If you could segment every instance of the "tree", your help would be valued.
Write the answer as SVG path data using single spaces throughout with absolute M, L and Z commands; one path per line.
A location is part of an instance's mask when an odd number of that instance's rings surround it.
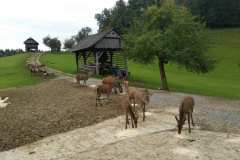
M 58 37 L 52 38 L 51 39 L 50 35 L 47 36 L 43 38 L 43 43 L 52 50 L 51 51 L 51 52 L 60 51 L 61 49 L 61 43 L 59 39 L 58 41 Z
M 134 61 L 134 62 L 146 65 L 152 63 L 157 56 L 158 64 L 162 85 L 163 90 L 169 90 L 166 77 L 164 68 L 164 64 L 167 64 L 169 62 L 177 64 L 180 67 L 185 67 L 188 71 L 193 72 L 202 73 L 206 73 L 214 69 L 217 61 L 214 57 L 208 54 L 209 45 L 208 30 L 206 30 L 205 25 L 195 21 L 195 17 L 184 7 L 175 5 L 175 2 L 167 0 L 163 3 L 161 7 L 159 8 L 155 6 L 149 7 L 144 13 L 141 20 L 134 19 L 134 23 L 129 30 L 128 34 L 123 35 L 123 43 L 122 47 L 126 56 Z
M 104 10 L 100 13 L 95 14 L 95 17 L 94 17 L 97 21 L 98 27 L 99 25 L 99 30 L 97 31 L 101 32 L 99 31 L 103 31 L 110 28 L 106 28 L 109 27 L 111 13 L 111 9 L 104 8 Z
M 76 43 L 77 43 L 84 37 L 90 34 L 91 34 L 92 30 L 92 29 L 88 27 L 84 27 L 86 28 L 83 28 L 79 31 L 77 35 L 73 36 L 72 35 L 72 40 Z
M 68 50 L 72 48 L 75 44 L 75 42 L 71 39 L 65 39 L 63 43 L 64 47 L 63 49 Z

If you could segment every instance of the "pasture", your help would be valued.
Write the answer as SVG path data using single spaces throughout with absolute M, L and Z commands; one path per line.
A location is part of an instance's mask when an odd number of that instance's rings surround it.
M 239 82 L 240 78 L 240 67 L 238 66 L 240 55 L 239 56 L 240 48 L 240 28 L 233 29 L 223 29 L 211 30 L 211 38 L 212 47 L 209 52 L 214 55 L 221 60 L 213 71 L 207 74 L 203 74 L 191 73 L 187 72 L 184 68 L 178 68 L 178 66 L 174 64 L 169 64 L 165 65 L 165 69 L 168 83 L 170 90 L 171 91 L 189 93 L 202 95 L 229 98 L 240 99 L 240 86 Z M 157 89 L 161 87 L 161 83 L 157 59 L 152 65 L 144 66 L 135 63 L 131 61 L 128 62 L 129 66 L 129 71 L 131 71 L 131 79 L 129 80 L 131 85 L 141 87 L 148 87 L 152 89 Z M 76 70 L 75 57 L 74 53 L 64 52 L 57 53 L 46 53 L 40 58 L 40 62 L 45 64 L 49 67 L 69 73 L 76 74 Z M 50 62 L 54 62 L 54 64 L 48 63 Z
M 0 58 L 0 89 L 2 89 L 12 87 L 19 87 L 31 85 L 34 85 L 45 82 L 47 81 L 46 77 L 42 76 L 31 76 L 30 70 L 29 69 L 26 64 L 27 59 L 34 53 L 22 53 L 12 56 L 4 57 Z

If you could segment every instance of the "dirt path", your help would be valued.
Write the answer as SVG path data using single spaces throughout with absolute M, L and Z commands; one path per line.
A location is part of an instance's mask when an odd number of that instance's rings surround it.
M 236 100 L 187 94 L 175 92 L 167 92 L 156 90 L 152 90 L 153 94 L 149 105 L 147 106 L 146 121 L 142 121 L 141 109 L 137 107 L 139 114 L 139 119 L 138 128 L 133 129 L 129 125 L 127 130 L 124 129 L 125 123 L 125 117 L 122 111 L 122 115 L 99 122 L 92 125 L 47 137 L 39 141 L 14 149 L 0 153 L 0 159 L 12 160 L 13 159 L 62 159 L 66 160 L 71 159 L 204 159 L 240 159 L 240 124 L 239 120 L 240 114 L 240 101 Z M 183 97 L 188 95 L 193 96 L 195 103 L 193 116 L 196 126 L 192 128 L 192 133 L 188 133 L 188 125 L 184 126 L 183 131 L 181 135 L 177 134 L 176 123 L 174 116 L 178 114 L 178 106 Z M 74 88 L 73 79 L 67 79 L 70 84 L 64 83 L 67 87 L 72 86 L 71 91 L 63 90 L 67 96 L 74 90 L 73 96 L 80 93 L 80 88 Z M 88 87 L 92 84 L 99 84 L 99 81 L 90 79 L 87 83 Z M 119 105 L 114 104 L 111 106 L 102 106 L 100 109 L 116 107 Z M 103 116 L 107 116 L 108 112 L 101 111 Z M 56 84 L 63 83 L 62 80 L 56 80 Z M 89 108 L 94 102 L 89 101 Z M 80 124 L 80 116 L 76 122 Z M 60 89 L 55 94 L 63 92 Z M 66 103 L 61 100 L 59 104 Z M 97 111 L 101 107 L 95 107 Z M 55 84 L 54 82 L 51 82 L 51 86 Z M 69 103 L 70 98 L 66 97 Z M 72 107 L 70 103 L 68 107 Z M 84 92 L 87 92 L 87 87 Z

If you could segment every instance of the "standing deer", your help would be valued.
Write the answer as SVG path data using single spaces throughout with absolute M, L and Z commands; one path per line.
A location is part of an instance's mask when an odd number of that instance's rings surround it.
M 132 107 L 129 101 L 127 100 L 122 100 L 122 106 L 124 113 L 125 111 L 126 117 L 126 122 L 125 129 L 127 129 L 127 125 L 129 125 L 129 122 L 128 115 L 130 115 L 132 123 L 132 127 L 133 129 L 135 124 L 135 128 L 137 128 L 138 119 L 138 115 L 135 115 L 133 111 Z M 134 123 L 133 122 L 134 120 Z
M 97 105 L 97 100 L 102 107 L 102 105 L 100 101 L 101 94 L 105 94 L 106 92 L 107 96 L 107 105 L 109 102 L 109 96 L 111 91 L 113 87 L 112 84 L 104 84 L 100 85 L 97 85 L 99 86 L 95 87 L 97 93 L 96 94 L 96 107 Z
M 81 86 L 80 81 L 83 80 L 84 81 L 83 84 L 84 87 L 84 83 L 86 87 L 86 82 L 90 77 L 93 73 L 93 71 L 91 71 L 87 74 L 79 74 L 75 76 L 76 80 L 76 84 L 77 82 L 81 88 Z
M 193 98 L 189 96 L 185 98 L 184 98 L 181 103 L 179 107 L 179 117 L 180 119 L 178 120 L 177 116 L 175 116 L 176 120 L 178 124 L 177 123 L 178 130 L 178 134 L 181 134 L 181 132 L 183 125 L 187 118 L 186 119 L 186 115 L 188 115 L 189 133 L 191 133 L 190 122 L 190 116 L 192 120 L 192 125 L 194 126 L 193 118 L 192 117 L 193 109 L 194 103 L 195 105 Z

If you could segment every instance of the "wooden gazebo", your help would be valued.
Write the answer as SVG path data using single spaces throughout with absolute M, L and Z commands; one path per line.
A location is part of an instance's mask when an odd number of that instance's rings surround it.
M 25 48 L 25 52 L 31 52 L 36 51 L 34 52 L 38 51 L 38 45 L 39 45 L 37 41 L 36 41 L 32 38 L 31 37 L 29 38 L 25 41 L 24 40 Z
M 120 68 L 121 71 L 123 76 L 125 76 L 129 77 L 127 58 L 122 55 L 121 52 L 121 40 L 120 35 L 114 28 L 108 30 L 92 35 L 86 36 L 75 45 L 70 51 L 75 52 L 77 69 L 78 71 L 87 70 L 87 71 L 92 70 L 97 74 L 105 75 L 106 77 L 106 73 L 105 71 L 112 67 L 116 67 Z

